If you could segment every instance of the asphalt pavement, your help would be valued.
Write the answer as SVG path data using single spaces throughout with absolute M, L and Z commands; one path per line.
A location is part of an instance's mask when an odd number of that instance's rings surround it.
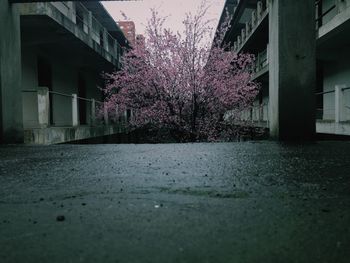
M 0 147 L 0 263 L 17 262 L 107 262 L 133 263 L 140 262 L 196 262 L 201 263 L 280 262 L 335 263 L 350 262 L 350 142 L 321 142 L 305 144 L 283 144 L 267 141 L 234 143 L 160 144 L 59 145 L 42 147 L 9 145 Z

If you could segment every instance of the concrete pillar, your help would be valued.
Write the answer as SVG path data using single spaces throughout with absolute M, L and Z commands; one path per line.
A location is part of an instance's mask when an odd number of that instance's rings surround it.
M 270 134 L 272 138 L 284 140 L 298 140 L 314 138 L 315 132 L 315 98 L 316 66 L 315 5 L 314 0 L 293 1 L 287 0 L 269 0 L 269 76 L 269 99 Z
M 248 37 L 251 31 L 250 30 L 250 26 L 248 22 L 245 24 L 245 28 L 246 34 Z
M 38 121 L 39 125 L 41 128 L 46 127 L 49 125 L 49 109 L 50 105 L 49 100 L 49 89 L 45 87 L 39 87 L 38 91 L 37 91 L 38 111 Z
M 346 85 L 336 85 L 335 88 L 335 122 L 339 123 L 340 122 L 345 121 L 345 106 L 344 93 L 343 89 L 347 87 Z
M 256 11 L 255 9 L 252 13 L 251 23 L 252 25 L 252 29 L 256 26 L 257 20 L 257 16 Z
M 269 55 L 270 49 L 269 48 L 269 44 L 267 44 L 266 51 L 266 55 L 267 63 L 269 63 Z
M 90 117 L 90 124 L 91 126 L 95 126 L 96 124 L 96 101 L 95 99 L 91 99 Z
M 91 126 L 95 126 L 96 124 L 96 103 L 95 99 L 91 99 L 91 113 L 90 111 L 91 117 Z
M 119 112 L 118 105 L 116 105 L 115 112 L 115 117 L 116 115 L 115 119 L 117 123 L 118 122 L 120 121 L 119 115 Z
M 105 28 L 101 29 L 103 30 L 103 43 L 104 41 L 103 46 L 103 48 L 108 51 L 109 51 L 108 38 L 108 32 Z
M 258 53 L 256 60 L 256 67 L 255 72 L 259 72 L 260 71 L 261 57 L 261 53 Z
M 104 121 L 105 125 L 109 125 L 109 121 L 108 110 L 106 106 L 104 106 Z
M 261 1 L 258 1 L 257 4 L 257 16 L 258 22 L 262 17 L 263 9 L 263 5 Z
M 78 107 L 78 101 L 77 94 L 72 94 L 72 126 L 74 127 L 79 125 Z
M 74 2 L 71 2 L 71 6 L 70 6 L 71 8 L 69 10 L 69 15 L 71 19 L 75 24 L 76 22 L 76 4 L 78 3 Z
M 7 1 L 1 0 L 0 3 L 0 142 L 5 143 L 23 143 L 23 118 L 22 109 L 21 78 L 22 74 L 21 69 L 21 51 L 20 28 L 20 20 L 19 11 L 16 4 L 11 4 Z
M 92 21 L 92 12 L 90 11 L 88 11 L 87 23 L 88 25 L 88 33 L 90 36 L 91 38 L 93 34 Z
M 245 29 L 242 29 L 241 32 L 241 33 L 242 42 L 243 44 L 246 39 L 246 33 Z
M 126 111 L 125 109 L 124 114 L 124 120 L 126 124 L 128 121 L 127 109 Z
M 264 119 L 264 104 L 263 103 L 259 105 L 259 121 L 263 121 Z

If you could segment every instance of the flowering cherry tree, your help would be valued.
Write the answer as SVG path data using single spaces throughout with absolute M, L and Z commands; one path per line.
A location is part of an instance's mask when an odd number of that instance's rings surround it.
M 183 22 L 185 29 L 183 34 L 175 33 L 169 29 L 164 27 L 165 18 L 160 17 L 154 9 L 147 26 L 146 42 L 136 41 L 134 48 L 122 55 L 122 70 L 105 75 L 107 82 L 104 92 L 106 96 L 105 106 L 111 114 L 121 114 L 127 109 L 132 110 L 133 114 L 129 124 L 131 127 L 153 129 L 168 129 L 192 140 L 205 139 L 215 139 L 234 127 L 227 124 L 228 119 L 224 117 L 227 111 L 231 111 L 230 118 L 234 120 L 238 119 L 241 112 L 249 107 L 259 91 L 259 86 L 251 80 L 254 57 L 248 54 L 236 54 L 228 44 L 224 44 L 223 39 L 226 32 L 229 28 L 230 20 L 226 19 L 225 23 L 218 29 L 214 42 L 212 40 L 212 30 L 210 26 L 210 21 L 205 19 L 207 8 L 204 1 L 196 14 L 187 14 Z

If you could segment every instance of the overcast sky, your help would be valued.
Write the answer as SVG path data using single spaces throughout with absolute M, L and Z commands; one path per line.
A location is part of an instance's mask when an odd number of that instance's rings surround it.
M 115 20 L 124 20 L 120 12 L 124 12 L 130 20 L 134 21 L 136 26 L 136 34 L 144 34 L 145 26 L 150 15 L 150 8 L 156 8 L 163 16 L 169 16 L 166 26 L 171 27 L 174 31 L 178 31 L 182 32 L 183 29 L 182 22 L 187 12 L 195 13 L 202 0 L 144 0 L 140 1 L 117 1 L 103 2 L 103 4 Z M 215 29 L 222 12 L 225 0 L 207 0 L 210 4 L 210 8 L 208 11 L 208 19 L 214 19 L 213 26 Z

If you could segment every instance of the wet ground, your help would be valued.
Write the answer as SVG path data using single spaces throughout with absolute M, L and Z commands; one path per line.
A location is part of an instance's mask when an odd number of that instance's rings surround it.
M 216 263 L 239 262 L 349 262 L 350 254 L 350 142 L 323 142 L 305 145 L 289 145 L 270 142 L 243 143 L 131 145 L 60 145 L 47 147 L 7 146 L 0 147 L 0 262 L 161 262 L 211 262 Z

